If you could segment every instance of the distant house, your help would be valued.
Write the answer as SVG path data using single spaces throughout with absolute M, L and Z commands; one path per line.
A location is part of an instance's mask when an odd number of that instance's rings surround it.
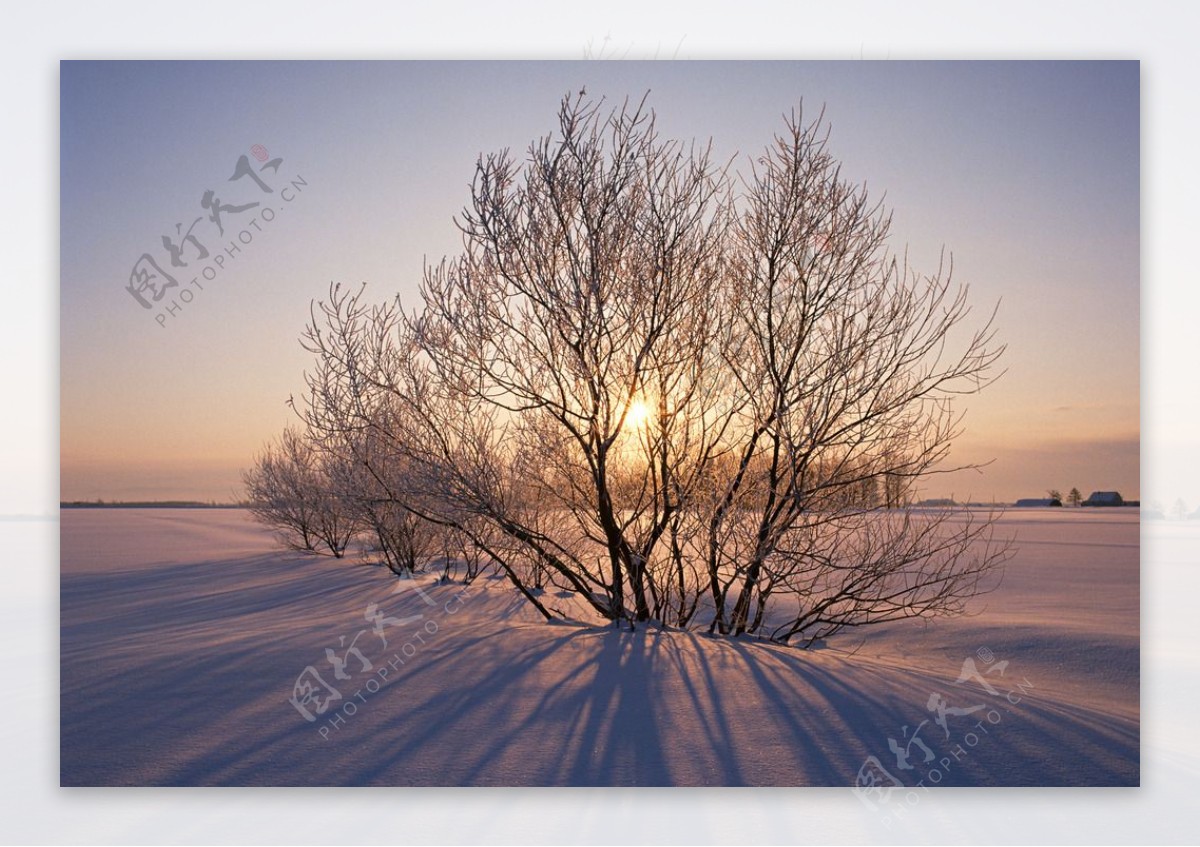
M 1056 498 L 1025 498 L 1016 500 L 1015 506 L 1023 508 L 1044 507 L 1062 507 L 1062 501 Z
M 1080 505 L 1084 506 L 1103 507 L 1117 507 L 1125 505 L 1125 502 L 1119 493 L 1114 491 L 1095 491 Z

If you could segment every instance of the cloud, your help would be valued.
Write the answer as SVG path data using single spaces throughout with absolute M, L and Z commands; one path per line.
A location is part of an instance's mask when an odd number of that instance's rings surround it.
M 1058 413 L 1087 412 L 1095 412 L 1108 410 L 1113 407 L 1107 404 L 1073 404 L 1069 405 L 1062 405 L 1051 408 L 1053 412 Z

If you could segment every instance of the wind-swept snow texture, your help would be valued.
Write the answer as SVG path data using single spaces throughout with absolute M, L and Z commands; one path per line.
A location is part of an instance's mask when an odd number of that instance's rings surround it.
M 1017 552 L 998 591 L 975 600 L 972 617 L 851 630 L 810 651 L 670 631 L 543 623 L 504 579 L 482 577 L 470 586 L 399 581 L 380 567 L 280 551 L 269 534 L 239 510 L 75 509 L 61 513 L 61 781 L 63 785 L 565 785 L 569 786 L 700 785 L 855 786 L 864 802 L 875 806 L 935 786 L 1137 786 L 1139 778 L 1139 554 L 1135 511 L 1025 510 L 1002 517 L 999 531 L 1017 537 Z

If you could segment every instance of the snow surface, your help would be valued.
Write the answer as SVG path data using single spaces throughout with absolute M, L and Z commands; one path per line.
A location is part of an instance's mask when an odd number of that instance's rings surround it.
M 61 781 L 63 785 L 854 785 L 870 776 L 905 788 L 859 795 L 886 816 L 902 796 L 930 785 L 1137 785 L 1139 780 L 1139 528 L 1136 510 L 1022 510 L 1002 517 L 1000 531 L 1015 536 L 1019 548 L 998 591 L 976 600 L 970 617 L 921 623 L 905 622 L 847 632 L 810 651 L 647 628 L 632 632 L 571 623 L 545 624 L 503 579 L 481 578 L 470 586 L 400 583 L 383 568 L 278 550 L 271 534 L 236 509 L 73 509 L 61 515 Z M 309 666 L 342 695 L 310 722 L 290 700 Z M 421 614 L 422 619 L 374 630 L 372 615 L 399 620 Z M 910 769 L 901 768 L 888 740 L 907 750 Z M 325 654 L 347 660 L 340 681 Z M 980 676 L 956 682 L 969 659 Z M 371 666 L 345 651 L 352 643 Z

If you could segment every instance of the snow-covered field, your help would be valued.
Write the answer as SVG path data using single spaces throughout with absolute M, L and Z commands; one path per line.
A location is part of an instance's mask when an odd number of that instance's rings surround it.
M 400 583 L 384 569 L 278 550 L 271 535 L 238 510 L 72 509 L 61 514 L 61 782 L 77 785 L 856 785 L 864 802 L 883 813 L 932 785 L 1138 785 L 1139 776 L 1139 524 L 1134 510 L 1013 510 L 1001 519 L 1001 531 L 1017 536 L 1018 550 L 998 591 L 977 599 L 972 617 L 849 631 L 808 652 L 689 633 L 544 624 L 504 580 L 483 578 L 470 586 Z

